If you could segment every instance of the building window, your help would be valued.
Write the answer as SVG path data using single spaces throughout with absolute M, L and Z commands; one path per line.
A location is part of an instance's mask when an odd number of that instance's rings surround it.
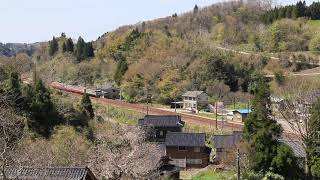
M 187 164 L 198 165 L 198 164 L 202 164 L 202 159 L 187 159 Z
M 162 131 L 160 131 L 159 134 L 161 136 L 163 136 L 164 132 Z
M 200 152 L 201 148 L 200 150 L 200 147 L 195 147 L 194 150 L 194 152 Z
M 186 151 L 186 147 L 184 146 L 179 146 L 178 149 L 180 151 Z

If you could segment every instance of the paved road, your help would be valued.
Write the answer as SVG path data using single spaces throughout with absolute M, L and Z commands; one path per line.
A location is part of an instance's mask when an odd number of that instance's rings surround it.
M 222 50 L 227 51 L 228 51 L 240 54 L 247 55 L 257 55 L 254 53 L 250 53 L 242 51 L 235 50 L 223 47 L 219 47 L 219 46 L 215 48 Z M 292 63 L 294 62 L 298 63 L 302 63 L 311 65 L 315 65 L 314 63 L 307 62 L 297 61 L 293 61 L 289 59 L 288 61 Z M 280 60 L 280 58 L 271 56 L 268 58 L 275 60 Z M 317 65 L 320 65 L 320 61 L 319 63 Z
M 295 74 L 283 75 L 286 76 L 290 76 L 288 77 L 297 76 L 316 76 L 320 75 L 320 73 L 293 73 Z M 266 77 L 270 77 L 271 78 L 275 77 L 275 75 L 266 75 Z

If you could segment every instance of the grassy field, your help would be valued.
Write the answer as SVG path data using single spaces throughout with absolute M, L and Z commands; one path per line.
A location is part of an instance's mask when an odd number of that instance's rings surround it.
M 203 117 L 207 117 L 210 118 L 215 119 L 216 117 L 215 113 L 205 113 L 201 112 L 197 114 L 195 114 L 195 115 Z M 223 117 L 220 115 L 217 116 L 219 120 L 220 119 Z
M 183 171 L 181 173 L 181 179 L 186 180 L 232 180 L 236 179 L 236 175 L 234 172 L 230 171 L 217 171 L 213 170 L 209 169 L 211 170 L 202 170 L 198 171 L 198 172 L 193 170 Z
M 309 27 L 310 28 L 314 31 L 319 31 L 320 29 L 320 20 L 309 20 L 307 23 L 307 24 Z
M 116 122 L 120 124 L 129 125 L 136 125 L 139 119 L 144 117 L 144 114 L 123 108 L 115 107 L 110 105 L 99 103 L 95 102 L 97 101 L 92 101 L 93 107 L 95 111 L 95 115 L 100 117 L 104 120 L 111 120 Z M 55 92 L 53 95 L 54 99 L 56 99 L 77 109 L 80 103 L 82 96 L 72 95 L 74 94 L 62 93 L 57 93 L 57 91 L 53 91 Z
M 248 104 L 245 104 L 237 102 L 237 103 L 231 105 L 227 105 L 226 108 L 229 110 L 240 109 L 244 109 L 248 108 Z

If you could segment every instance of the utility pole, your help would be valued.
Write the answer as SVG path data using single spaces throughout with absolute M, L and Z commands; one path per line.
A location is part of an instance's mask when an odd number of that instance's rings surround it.
M 147 97 L 147 114 L 148 116 L 149 108 L 149 99 Z
M 238 147 L 237 150 L 237 180 L 240 180 L 240 151 Z
M 217 109 L 217 102 L 215 102 L 215 112 L 216 118 L 215 116 L 216 120 L 216 131 L 218 128 L 218 122 Z
M 175 105 L 175 114 L 176 112 L 176 103 L 177 105 L 176 99 L 174 103 Z
M 107 118 L 109 122 L 110 113 L 109 112 L 109 104 L 108 102 L 107 111 L 108 117 Z

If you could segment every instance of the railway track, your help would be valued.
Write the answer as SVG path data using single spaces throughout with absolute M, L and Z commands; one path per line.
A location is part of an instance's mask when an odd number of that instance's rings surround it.
M 121 101 L 117 100 L 105 99 L 92 97 L 95 101 L 107 104 L 118 107 L 125 108 L 139 112 L 144 113 L 146 113 L 146 109 L 144 105 L 138 104 L 134 104 Z M 199 126 L 214 127 L 216 126 L 216 121 L 212 119 L 208 118 L 195 116 L 182 113 L 183 114 L 180 114 L 183 120 L 188 124 Z M 230 130 L 242 130 L 243 126 L 244 125 L 234 123 L 218 121 L 218 124 L 217 124 L 219 128 L 223 127 L 223 129 Z M 148 113 L 152 115 L 177 115 L 178 113 L 173 112 L 151 107 L 148 108 Z
M 117 100 L 108 99 L 92 97 L 90 98 L 97 102 L 104 104 L 127 109 L 142 113 L 146 113 L 146 110 L 145 105 L 139 104 L 128 103 L 123 101 Z M 180 115 L 186 123 L 191 125 L 209 127 L 214 129 L 216 126 L 216 121 L 212 119 L 209 118 L 196 116 L 182 113 L 178 115 Z M 82 87 L 78 87 L 65 85 L 58 83 L 51 83 L 51 88 L 70 93 L 81 96 L 83 93 L 83 89 Z M 234 130 L 240 130 L 244 129 L 242 124 L 227 122 L 218 121 L 217 127 L 221 129 L 233 131 Z M 149 107 L 148 109 L 148 113 L 152 115 L 177 115 L 177 113 L 160 109 L 153 107 Z

